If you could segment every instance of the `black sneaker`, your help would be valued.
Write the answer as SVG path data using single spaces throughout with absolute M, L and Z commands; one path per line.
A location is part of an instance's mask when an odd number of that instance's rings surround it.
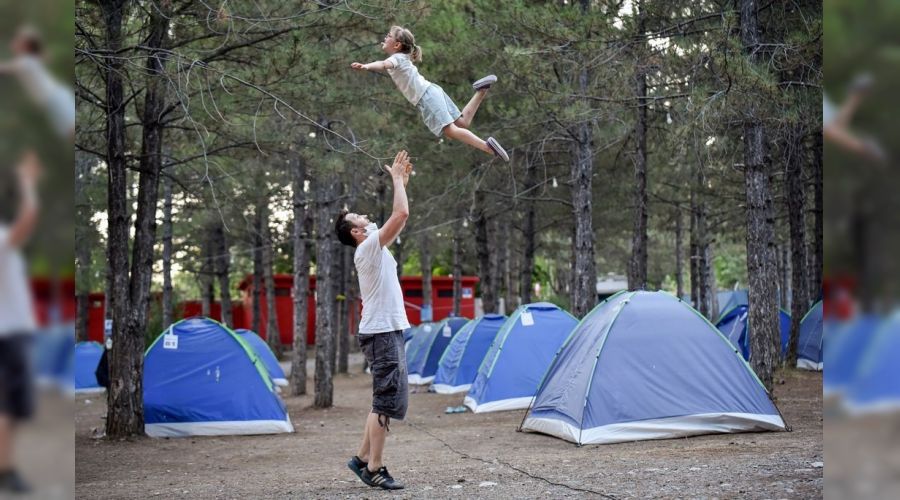
M 403 489 L 405 486 L 401 483 L 395 480 L 387 471 L 386 467 L 382 466 L 377 472 L 370 472 L 368 468 L 364 468 L 360 477 L 367 485 L 374 487 L 379 487 L 388 490 L 396 490 Z
M 357 456 L 353 456 L 347 464 L 348 468 L 349 468 L 362 480 L 362 471 L 367 468 L 368 463 L 363 461 Z
M 31 488 L 18 473 L 16 470 L 10 470 L 5 472 L 0 473 L 0 492 L 9 492 L 21 494 L 25 494 L 31 492 Z

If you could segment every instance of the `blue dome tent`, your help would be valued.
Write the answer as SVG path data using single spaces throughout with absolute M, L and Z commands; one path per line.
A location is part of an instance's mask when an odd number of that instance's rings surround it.
M 843 403 L 851 413 L 857 414 L 887 412 L 897 412 L 900 408 L 900 386 L 897 382 L 900 378 L 900 364 L 897 360 L 900 355 L 900 313 L 895 313 L 876 332 L 860 361 L 854 378 L 844 393 Z
M 810 310 L 801 321 L 799 334 L 797 367 L 802 369 L 822 371 L 824 366 L 823 359 L 823 304 L 819 300 Z
M 764 387 L 741 356 L 716 328 L 687 304 L 664 292 L 621 292 L 596 307 L 573 331 L 546 374 L 523 424 L 523 429 L 552 435 L 577 444 L 599 444 L 680 437 L 708 433 L 785 430 L 783 420 Z
M 106 389 L 98 384 L 95 373 L 104 350 L 104 347 L 99 343 L 91 341 L 92 342 L 80 342 L 75 345 L 74 352 L 74 385 L 76 393 L 97 393 L 102 392 Z
M 835 333 L 834 340 L 824 345 L 823 358 L 830 368 L 823 371 L 823 393 L 828 396 L 841 395 L 852 383 L 860 365 L 860 361 L 871 343 L 881 324 L 881 319 L 877 316 L 865 315 L 856 318 L 840 327 Z
M 470 321 L 466 318 L 452 317 L 443 320 L 429 328 L 425 326 L 421 331 L 416 333 L 410 344 L 410 348 L 407 352 L 408 383 L 412 384 L 421 385 L 429 384 L 434 379 L 438 366 L 438 362 L 444 351 L 458 331 Z
M 716 326 L 742 354 L 745 360 L 750 360 L 750 336 L 748 326 L 748 315 L 749 307 L 746 305 L 738 305 L 721 315 L 721 317 Z M 781 343 L 781 353 L 782 357 L 786 355 L 790 336 L 791 315 L 782 309 L 779 309 L 779 320 Z
M 192 318 L 174 324 L 156 339 L 146 351 L 144 366 L 144 412 L 146 433 L 153 437 L 172 437 L 202 435 L 262 434 L 293 432 L 293 428 L 283 403 L 276 393 L 270 376 L 263 362 L 250 345 L 237 334 L 218 322 L 207 318 Z
M 571 314 L 550 303 L 534 303 L 521 306 L 505 322 L 479 367 L 477 375 L 464 400 L 464 404 L 476 413 L 527 408 L 537 390 L 542 376 L 551 362 L 554 355 L 578 322 Z
M 258 335 L 254 332 L 244 329 L 239 329 L 235 331 L 246 342 L 251 346 L 256 354 L 263 362 L 270 376 L 272 381 L 275 385 L 283 387 L 288 385 L 288 381 L 283 370 L 274 354 L 267 343 Z
M 478 368 L 500 329 L 506 320 L 506 316 L 493 314 L 487 314 L 470 322 L 455 335 L 439 361 L 439 366 L 432 387 L 435 393 L 449 394 L 468 391 L 477 374 Z

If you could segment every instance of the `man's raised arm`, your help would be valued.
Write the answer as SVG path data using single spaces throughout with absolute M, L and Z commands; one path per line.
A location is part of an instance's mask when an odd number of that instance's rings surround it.
M 404 227 L 409 215 L 409 208 L 407 196 L 405 188 L 408 181 L 412 166 L 409 160 L 408 154 L 405 150 L 399 152 L 395 157 L 393 164 L 389 167 L 385 165 L 384 168 L 391 176 L 394 188 L 394 198 L 392 214 L 385 223 L 380 232 L 380 245 L 383 247 L 387 246 L 394 242 Z

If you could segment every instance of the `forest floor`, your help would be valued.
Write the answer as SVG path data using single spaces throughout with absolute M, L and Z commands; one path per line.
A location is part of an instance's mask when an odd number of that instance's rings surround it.
M 78 397 L 75 402 L 76 498 L 224 498 L 559 498 L 580 497 L 821 498 L 823 494 L 823 436 L 821 374 L 791 370 L 778 374 L 775 394 L 779 408 L 793 431 L 699 436 L 690 438 L 578 447 L 554 437 L 515 431 L 523 415 L 522 411 L 481 414 L 445 414 L 445 408 L 462 404 L 462 395 L 441 395 L 424 392 L 423 388 L 410 395 L 410 407 L 406 422 L 393 422 L 384 460 L 393 476 L 408 485 L 404 491 L 385 492 L 365 486 L 345 465 L 358 448 L 364 418 L 371 400 L 371 382 L 354 355 L 351 374 L 335 377 L 334 406 L 327 410 L 312 408 L 312 379 L 309 385 L 310 395 L 285 398 L 296 433 L 277 435 L 163 439 L 141 438 L 113 442 L 96 436 L 105 416 L 105 399 Z

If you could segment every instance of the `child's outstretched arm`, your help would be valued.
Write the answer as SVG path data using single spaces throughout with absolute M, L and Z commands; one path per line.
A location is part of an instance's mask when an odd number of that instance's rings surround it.
M 385 60 L 381 61 L 376 61 L 364 64 L 356 62 L 351 63 L 351 68 L 356 70 L 365 71 L 373 71 L 381 73 L 384 73 L 386 70 L 394 67 L 394 63 L 389 60 Z

